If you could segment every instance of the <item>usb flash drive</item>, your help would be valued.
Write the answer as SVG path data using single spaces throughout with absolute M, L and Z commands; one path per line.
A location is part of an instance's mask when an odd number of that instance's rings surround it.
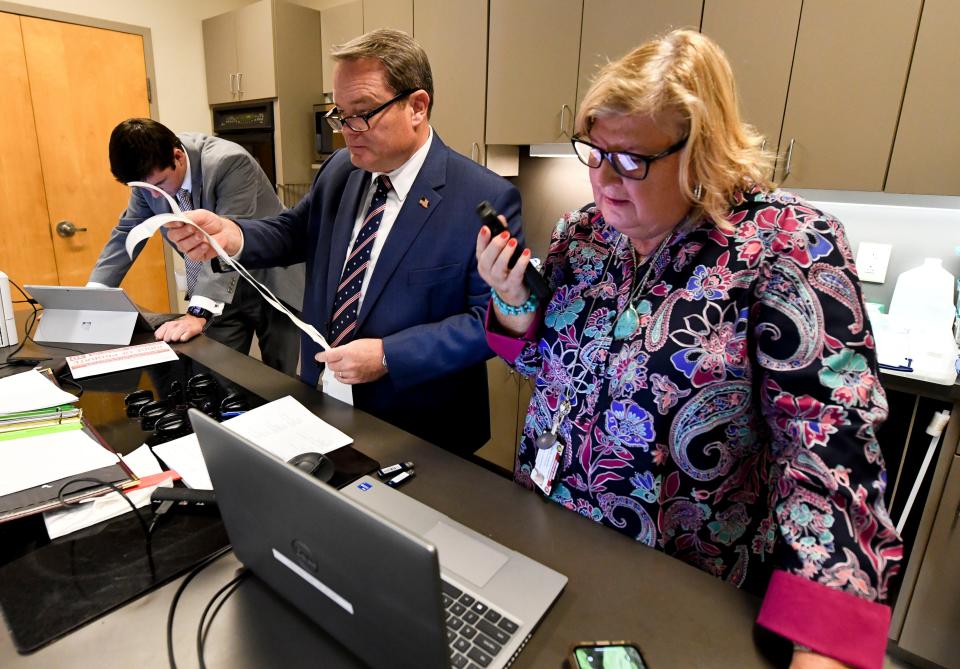
M 392 465 L 382 468 L 377 471 L 377 476 L 382 479 L 403 472 L 413 469 L 415 463 L 408 461 Z
M 410 469 L 400 473 L 386 481 L 385 484 L 395 489 L 415 476 L 414 470 Z

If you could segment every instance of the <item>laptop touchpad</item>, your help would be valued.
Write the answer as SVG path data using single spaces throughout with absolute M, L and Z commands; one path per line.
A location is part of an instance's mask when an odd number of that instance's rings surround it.
M 484 587 L 487 583 L 508 560 L 506 555 L 492 547 L 445 523 L 440 521 L 423 536 L 437 547 L 439 560 L 442 567 L 469 581 L 478 587 Z

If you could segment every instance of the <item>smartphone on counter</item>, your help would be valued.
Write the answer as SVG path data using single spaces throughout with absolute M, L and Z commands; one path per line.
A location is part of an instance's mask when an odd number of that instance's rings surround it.
M 571 649 L 569 659 L 570 669 L 648 669 L 639 648 L 635 643 L 628 641 L 586 641 L 575 644 Z

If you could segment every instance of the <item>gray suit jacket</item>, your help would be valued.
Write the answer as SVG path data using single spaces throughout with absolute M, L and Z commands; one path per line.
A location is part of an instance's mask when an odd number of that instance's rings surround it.
M 233 142 L 199 133 L 180 133 L 179 137 L 189 158 L 191 170 L 192 197 L 195 208 L 207 209 L 229 218 L 266 218 L 280 213 L 283 208 L 265 174 L 250 154 Z M 170 211 L 166 199 L 153 197 L 143 189 L 133 189 L 127 206 L 98 259 L 88 280 L 110 286 L 119 286 L 133 262 L 126 253 L 125 242 L 129 230 L 153 215 Z M 280 299 L 299 310 L 302 306 L 305 279 L 304 264 L 252 271 L 253 276 L 273 291 Z M 230 303 L 241 277 L 236 273 L 213 273 L 209 263 L 205 263 L 194 293 L 215 301 Z M 165 228 L 160 230 L 166 238 Z

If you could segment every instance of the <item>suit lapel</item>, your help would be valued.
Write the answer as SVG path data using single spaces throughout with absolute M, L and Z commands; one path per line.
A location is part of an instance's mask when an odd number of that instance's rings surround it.
M 365 188 L 369 183 L 368 179 L 369 173 L 362 170 L 357 169 L 352 171 L 348 177 L 336 215 L 333 228 L 327 268 L 327 274 L 325 300 L 321 313 L 323 318 L 329 318 L 344 264 L 357 214 Z M 328 323 L 323 322 L 323 329 L 327 329 Z
M 377 260 L 373 273 L 363 300 L 358 318 L 357 327 L 358 332 L 369 315 L 402 260 L 428 220 L 439 205 L 442 198 L 436 190 L 444 185 L 446 173 L 446 148 L 435 134 L 427 157 L 404 202 Z

